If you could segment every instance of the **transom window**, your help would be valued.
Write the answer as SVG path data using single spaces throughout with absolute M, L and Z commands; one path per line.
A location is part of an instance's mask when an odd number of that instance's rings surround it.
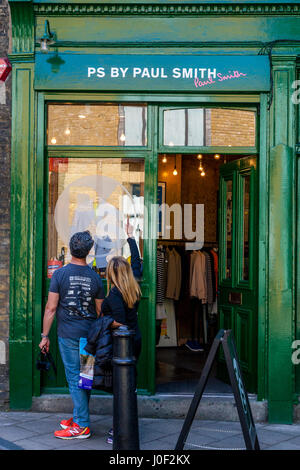
M 47 141 L 48 145 L 81 146 L 147 146 L 147 106 L 142 104 L 135 105 L 128 104 L 51 104 L 48 107 L 48 126 Z

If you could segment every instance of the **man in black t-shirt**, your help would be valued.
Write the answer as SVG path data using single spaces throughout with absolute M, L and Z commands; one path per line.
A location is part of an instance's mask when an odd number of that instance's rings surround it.
M 71 397 L 73 401 L 73 417 L 60 423 L 62 430 L 54 432 L 55 437 L 65 439 L 86 438 L 90 437 L 89 404 L 90 391 L 78 388 L 80 369 L 80 338 L 86 338 L 90 327 L 100 314 L 102 302 L 105 296 L 100 276 L 87 265 L 86 258 L 94 243 L 88 231 L 75 233 L 70 239 L 71 263 L 55 271 L 51 279 L 48 298 L 44 314 L 42 340 L 39 345 L 40 349 L 44 348 L 49 351 L 50 341 L 48 335 L 55 316 L 57 317 L 57 324 L 58 342 Z

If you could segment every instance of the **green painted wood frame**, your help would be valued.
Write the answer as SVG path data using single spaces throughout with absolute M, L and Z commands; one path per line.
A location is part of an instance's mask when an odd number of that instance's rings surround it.
M 37 355 L 40 337 L 43 299 L 46 294 L 44 284 L 45 264 L 41 262 L 45 244 L 45 223 L 40 222 L 45 220 L 46 185 L 45 174 L 45 133 L 46 129 L 45 102 L 86 102 L 148 102 L 149 139 L 147 148 L 135 150 L 93 147 L 84 148 L 51 146 L 47 148 L 48 155 L 53 157 L 70 156 L 118 156 L 128 154 L 145 158 L 145 171 L 146 175 L 145 195 L 149 204 L 156 203 L 157 179 L 157 155 L 159 150 L 167 151 L 165 147 L 159 144 L 159 108 L 155 105 L 163 102 L 168 106 L 177 103 L 181 106 L 209 105 L 228 106 L 253 106 L 261 102 L 260 107 L 266 103 L 266 97 L 249 95 L 245 96 L 237 95 L 188 96 L 156 95 L 109 94 L 59 93 L 37 93 L 37 148 L 36 199 L 36 227 L 35 304 L 33 322 L 34 326 L 33 331 L 34 339 L 33 357 Z M 155 394 L 155 292 L 156 270 L 156 240 L 149 240 L 145 245 L 145 273 L 144 288 L 149 296 L 149 306 L 146 325 L 147 339 L 144 359 L 141 357 L 141 364 L 147 364 L 142 379 L 142 385 L 139 390 L 140 394 Z M 33 376 L 33 396 L 39 396 L 41 392 L 40 374 L 34 369 Z M 264 316 L 260 323 L 259 334 L 260 341 L 265 342 L 265 331 L 260 331 L 261 327 L 265 327 L 265 312 L 264 305 L 260 304 L 260 316 Z M 258 376 L 263 378 L 266 365 L 264 356 L 259 356 Z M 231 147 L 210 148 L 210 152 L 233 153 Z M 260 149 L 253 148 L 247 149 L 248 153 L 255 153 L 259 152 L 266 156 L 266 150 L 261 149 L 262 142 L 260 138 Z M 265 384 L 259 383 L 258 399 L 265 398 Z M 191 153 L 189 148 L 172 148 L 172 152 Z M 155 214 L 149 214 L 149 227 L 155 224 Z M 65 392 L 67 389 L 47 388 L 47 392 Z M 260 135 L 266 123 L 260 119 Z M 259 158 L 260 165 L 267 164 Z M 205 148 L 197 148 L 200 153 Z M 265 281 L 264 276 L 261 280 L 260 285 Z M 265 265 L 262 265 L 262 273 L 265 269 Z M 265 233 L 260 235 L 264 239 Z
M 258 354 L 257 333 L 258 300 L 257 291 L 257 259 L 258 255 L 257 242 L 258 207 L 257 160 L 257 156 L 244 156 L 237 160 L 232 161 L 220 167 L 220 195 L 219 218 L 220 222 L 219 233 L 219 286 L 220 294 L 218 300 L 219 310 L 220 328 L 229 328 L 233 331 L 242 369 L 244 382 L 248 392 L 257 393 L 257 358 Z M 244 220 L 245 208 L 244 203 L 245 177 L 249 177 L 249 220 L 248 224 L 249 244 L 249 266 L 248 279 L 244 280 L 243 273 L 244 247 Z M 231 268 L 229 277 L 227 270 L 227 249 L 228 245 L 227 236 L 227 199 L 229 182 L 232 204 L 231 227 L 231 238 L 230 242 L 231 250 L 230 264 Z M 228 376 L 224 360 L 224 355 L 220 350 L 218 369 L 219 377 L 226 381 Z M 233 304 L 229 298 L 234 292 L 241 295 L 240 304 Z
M 38 94 L 38 115 L 37 119 L 39 129 L 37 147 L 37 199 L 39 203 L 37 210 L 37 218 L 40 222 L 37 226 L 37 239 L 40 241 L 36 258 L 36 290 L 38 301 L 35 306 L 35 314 L 36 328 L 34 328 L 34 354 L 38 354 L 38 346 L 40 338 L 42 310 L 47 294 L 49 281 L 45 283 L 45 249 L 47 237 L 47 219 L 46 215 L 47 199 L 47 168 L 45 164 L 47 157 L 66 157 L 95 158 L 99 157 L 108 158 L 129 157 L 143 159 L 145 163 L 145 203 L 148 207 L 156 202 L 156 195 L 155 177 L 157 173 L 156 162 L 153 152 L 148 149 L 152 147 L 151 141 L 145 148 L 132 148 L 84 147 L 71 147 L 45 146 L 46 114 L 46 102 L 53 102 L 53 96 L 47 97 L 43 94 Z M 153 290 L 149 288 L 149 279 L 156 279 L 156 257 L 152 257 L 155 247 L 153 248 L 155 241 L 150 238 L 144 244 L 144 278 L 141 283 L 142 293 L 140 316 L 146 318 L 140 323 L 143 337 L 143 349 L 139 366 L 139 394 L 155 393 L 154 359 L 155 347 L 154 348 L 155 316 L 152 310 L 155 306 Z M 148 136 L 156 136 L 154 128 L 156 121 L 149 105 L 147 111 L 152 118 L 148 119 Z M 41 392 L 40 374 L 35 370 L 34 377 L 34 395 L 38 396 Z M 46 392 L 68 392 L 66 387 L 47 387 Z M 148 213 L 147 227 L 155 226 L 155 214 Z M 86 101 L 76 95 L 75 101 Z M 97 97 L 96 102 L 103 101 L 101 97 Z M 52 333 L 55 345 L 56 335 Z M 149 363 L 149 367 L 142 366 Z

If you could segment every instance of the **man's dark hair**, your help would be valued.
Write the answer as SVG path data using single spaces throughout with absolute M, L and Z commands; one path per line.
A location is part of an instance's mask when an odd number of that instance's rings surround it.
M 86 231 L 82 232 L 78 232 L 74 234 L 73 235 L 70 240 L 69 246 L 70 246 L 71 255 L 77 258 L 81 259 L 86 258 L 94 243 L 94 242 L 89 231 Z

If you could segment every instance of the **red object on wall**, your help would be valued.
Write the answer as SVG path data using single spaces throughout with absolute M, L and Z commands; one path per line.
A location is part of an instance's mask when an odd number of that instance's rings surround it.
M 47 277 L 50 279 L 55 271 L 63 266 L 62 262 L 56 259 L 50 259 L 52 260 L 48 260 L 47 269 Z
M 12 67 L 8 59 L 6 58 L 0 58 L 0 81 L 5 82 L 8 76 L 12 69 Z
M 68 168 L 68 158 L 50 158 L 49 161 L 49 171 L 53 172 L 57 172 L 59 171 L 61 173 L 67 172 Z M 60 164 L 64 164 L 65 165 L 60 165 Z

